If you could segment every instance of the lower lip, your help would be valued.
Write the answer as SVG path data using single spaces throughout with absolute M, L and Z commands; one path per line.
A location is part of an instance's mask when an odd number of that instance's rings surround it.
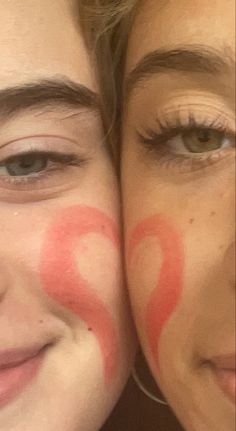
M 36 376 L 41 366 L 44 357 L 45 349 L 43 349 L 35 356 L 31 358 L 17 366 L 9 368 L 0 369 L 0 408 L 4 406 L 10 402 L 20 394 L 31 382 Z
M 235 405 L 236 397 L 236 374 L 235 370 L 222 369 L 214 368 L 214 372 L 218 383 L 221 389 L 228 397 Z

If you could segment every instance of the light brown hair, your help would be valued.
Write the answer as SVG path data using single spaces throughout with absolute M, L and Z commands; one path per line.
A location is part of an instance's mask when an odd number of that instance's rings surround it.
M 125 56 L 129 31 L 136 6 L 139 0 L 79 0 L 79 6 L 80 24 L 85 36 L 86 42 L 95 55 L 102 96 L 103 110 L 106 128 L 109 132 L 109 137 L 112 142 L 117 141 L 119 125 L 120 109 L 119 97 L 116 95 L 121 95 L 122 91 L 121 87 Z

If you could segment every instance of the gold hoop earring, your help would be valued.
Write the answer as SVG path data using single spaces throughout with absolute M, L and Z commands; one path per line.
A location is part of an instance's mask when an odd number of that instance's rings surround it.
M 155 402 L 161 405 L 168 406 L 168 403 L 165 401 L 157 397 L 153 394 L 146 388 L 145 387 L 140 378 L 138 375 L 136 368 L 134 367 L 132 371 L 132 375 L 133 379 L 140 390 L 142 392 L 150 399 Z

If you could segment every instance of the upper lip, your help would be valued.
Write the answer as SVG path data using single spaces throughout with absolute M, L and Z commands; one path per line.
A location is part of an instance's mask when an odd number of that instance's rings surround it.
M 218 369 L 229 370 L 235 371 L 236 365 L 236 355 L 234 352 L 233 354 L 217 356 L 211 359 L 212 364 Z
M 45 345 L 41 346 L 33 346 L 20 349 L 11 349 L 3 351 L 0 350 L 0 371 L 7 368 L 12 368 L 18 366 L 31 359 L 38 355 L 46 346 Z

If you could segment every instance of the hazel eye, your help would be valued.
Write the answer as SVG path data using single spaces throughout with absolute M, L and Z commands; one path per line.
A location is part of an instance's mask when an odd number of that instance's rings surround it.
M 191 153 L 203 153 L 208 152 L 215 151 L 221 148 L 229 143 L 229 138 L 222 132 L 216 130 L 208 129 L 198 129 L 194 130 L 185 131 L 182 135 L 182 139 L 184 147 Z
M 26 155 L 15 156 L 7 159 L 3 165 L 1 166 L 5 168 L 8 175 L 16 177 L 19 176 L 25 176 L 38 173 L 46 169 L 48 163 L 48 159 L 45 155 L 41 154 L 24 154 Z

